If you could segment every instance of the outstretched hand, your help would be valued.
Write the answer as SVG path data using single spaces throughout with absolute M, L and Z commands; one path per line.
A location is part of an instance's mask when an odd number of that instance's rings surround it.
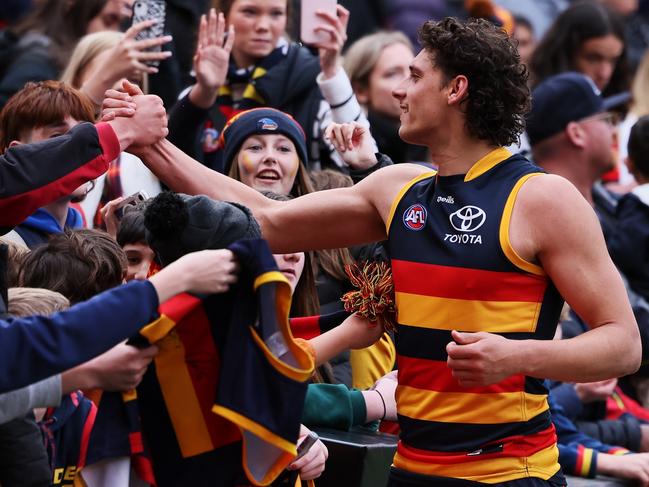
M 329 140 L 340 154 L 344 161 L 353 169 L 361 170 L 371 167 L 377 163 L 377 159 L 374 150 L 373 140 L 370 132 L 368 128 L 357 122 L 341 123 L 331 123 L 326 129 L 325 134 L 325 138 Z
M 468 333 L 460 332 L 453 330 L 452 335 L 453 341 L 447 344 L 446 349 L 448 356 L 447 363 L 452 372 L 453 377 L 464 387 L 475 387 L 484 386 L 500 382 L 506 378 L 520 372 L 514 353 L 516 348 L 516 342 L 495 334 L 486 332 Z
M 149 146 L 163 139 L 168 135 L 167 118 L 162 100 L 154 95 L 144 95 L 138 86 L 123 80 L 123 93 L 116 90 L 108 90 L 102 104 L 102 121 L 110 122 L 118 137 L 121 150 L 125 150 L 130 147 Z
M 117 233 L 119 226 L 119 220 L 116 214 L 117 209 L 119 204 L 124 200 L 123 196 L 110 201 L 105 205 L 101 209 L 100 213 L 103 220 L 106 226 L 106 232 L 114 239 L 116 239 Z
M 574 388 L 575 392 L 583 403 L 588 403 L 598 401 L 604 401 L 612 395 L 617 385 L 617 378 L 600 381 L 584 383 L 575 383 Z
M 225 28 L 225 19 L 223 13 L 216 13 L 216 9 L 211 9 L 207 18 L 204 14 L 200 20 L 198 43 L 193 62 L 197 82 L 192 88 L 189 94 L 190 101 L 195 105 L 201 108 L 208 109 L 213 105 L 217 97 L 218 88 L 225 84 L 227 77 L 230 55 L 233 46 L 235 35 L 234 26 L 230 25 L 226 33 Z
M 156 67 L 147 65 L 146 62 L 157 61 L 161 61 L 168 58 L 172 55 L 172 51 L 162 51 L 154 52 L 148 51 L 148 49 L 164 45 L 171 41 L 172 37 L 168 35 L 150 39 L 136 40 L 136 36 L 142 31 L 151 27 L 157 22 L 154 20 L 146 20 L 133 25 L 125 33 L 123 38 L 115 47 L 111 49 L 110 54 L 102 68 L 107 69 L 112 73 L 116 81 L 124 77 L 134 79 L 142 72 L 153 74 L 159 72 Z
M 340 326 L 349 329 L 348 336 L 349 338 L 348 349 L 361 349 L 369 347 L 381 338 L 384 332 L 383 326 L 377 323 L 370 323 L 367 319 L 353 313 L 352 315 L 345 319 Z
M 104 92 L 112 87 L 123 78 L 134 79 L 141 79 L 143 73 L 156 73 L 159 69 L 146 64 L 153 61 L 161 61 L 170 57 L 172 53 L 168 51 L 149 52 L 150 48 L 160 46 L 171 41 L 171 36 L 163 36 L 152 39 L 136 40 L 136 36 L 142 31 L 154 25 L 155 21 L 149 20 L 135 24 L 128 29 L 118 44 L 101 55 L 97 65 L 83 85 L 81 90 L 99 107 Z

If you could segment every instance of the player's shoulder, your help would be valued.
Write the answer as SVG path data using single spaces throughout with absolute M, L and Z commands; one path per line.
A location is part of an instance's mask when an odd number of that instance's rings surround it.
M 570 181 L 558 175 L 546 174 L 541 174 L 535 177 L 529 178 L 522 187 L 516 199 L 514 210 L 529 221 L 537 228 L 547 227 L 555 233 L 565 227 L 572 228 L 583 224 L 588 221 L 597 226 L 597 219 L 591 205 Z
M 429 166 L 405 163 L 388 166 L 380 169 L 375 172 L 356 185 L 356 190 L 361 192 L 373 205 L 378 210 L 384 221 L 387 221 L 391 206 L 404 187 L 410 183 L 420 178 L 422 179 L 428 176 L 433 176 L 436 172 Z
M 518 199 L 523 202 L 534 207 L 555 208 L 568 207 L 576 205 L 589 204 L 586 200 L 572 183 L 564 177 L 557 175 L 544 173 L 528 179 L 522 187 Z
M 378 170 L 366 179 L 373 178 L 391 186 L 397 186 L 401 187 L 416 178 L 420 177 L 433 176 L 436 172 L 432 167 L 428 165 L 408 163 L 402 163 L 384 167 Z

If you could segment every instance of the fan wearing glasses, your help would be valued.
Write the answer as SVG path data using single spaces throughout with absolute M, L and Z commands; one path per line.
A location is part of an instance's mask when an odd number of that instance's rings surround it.
M 615 149 L 617 116 L 612 110 L 619 107 L 629 101 L 629 93 L 603 98 L 593 81 L 585 75 L 574 72 L 567 72 L 547 78 L 534 89 L 532 96 L 532 108 L 527 120 L 527 132 L 535 162 L 549 173 L 560 175 L 572 182 L 595 210 L 601 222 L 606 240 L 611 233 L 614 208 L 612 197 L 598 182 L 602 176 L 617 165 Z

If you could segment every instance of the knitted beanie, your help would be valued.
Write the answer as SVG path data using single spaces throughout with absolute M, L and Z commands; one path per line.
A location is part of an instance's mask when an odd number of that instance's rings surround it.
M 145 233 L 147 242 L 157 255 L 162 265 L 167 265 L 188 253 L 201 250 L 225 248 L 237 240 L 255 238 L 259 238 L 261 234 L 260 228 L 249 209 L 236 203 L 216 201 L 204 196 L 192 196 L 167 192 L 163 192 L 151 200 L 147 205 L 144 216 Z
M 247 138 L 254 135 L 281 134 L 289 138 L 294 144 L 299 157 L 302 163 L 306 164 L 308 159 L 305 134 L 299 123 L 290 115 L 279 110 L 264 107 L 244 111 L 232 117 L 226 124 L 221 133 L 219 144 L 223 151 L 224 172 L 228 174 L 234 158 Z

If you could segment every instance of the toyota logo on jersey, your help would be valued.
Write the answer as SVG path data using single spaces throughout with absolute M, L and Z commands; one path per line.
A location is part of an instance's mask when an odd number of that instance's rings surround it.
M 426 221 L 427 217 L 427 211 L 423 205 L 419 204 L 414 204 L 405 211 L 403 215 L 403 222 L 405 226 L 409 229 L 414 231 L 418 231 L 422 230 L 425 226 Z
M 486 222 L 486 215 L 485 211 L 478 207 L 470 205 L 461 208 L 450 215 L 450 222 L 454 229 L 461 232 L 473 232 L 481 227 Z

